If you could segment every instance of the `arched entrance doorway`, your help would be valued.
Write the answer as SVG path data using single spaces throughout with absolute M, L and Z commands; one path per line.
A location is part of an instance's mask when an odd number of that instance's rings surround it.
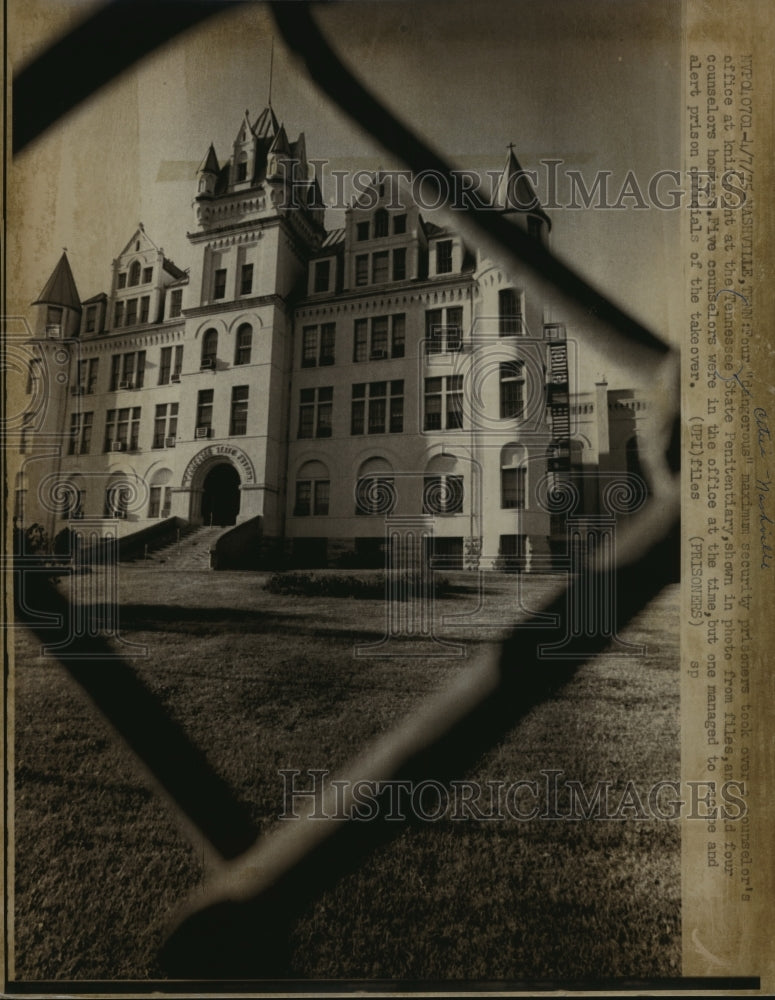
M 236 469 L 227 462 L 214 466 L 207 474 L 203 482 L 201 512 L 203 524 L 225 526 L 234 525 L 240 508 L 240 478 Z

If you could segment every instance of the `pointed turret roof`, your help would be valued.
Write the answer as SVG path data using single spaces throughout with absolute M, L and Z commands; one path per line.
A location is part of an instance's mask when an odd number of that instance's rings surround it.
M 519 212 L 539 216 L 547 223 L 547 227 L 551 229 L 551 221 L 549 217 L 541 206 L 537 195 L 529 178 L 520 164 L 514 152 L 513 145 L 510 144 L 507 161 L 498 181 L 493 197 L 493 204 L 505 212 Z
M 207 173 L 218 174 L 220 168 L 213 144 L 211 143 L 205 158 L 198 169 L 198 173 Z
M 81 302 L 67 256 L 64 251 L 41 293 L 32 305 L 39 305 L 43 304 L 60 306 L 81 312 Z
M 274 137 L 277 133 L 280 127 L 271 105 L 267 105 L 256 120 L 252 128 L 255 135 L 260 138 L 267 137 Z

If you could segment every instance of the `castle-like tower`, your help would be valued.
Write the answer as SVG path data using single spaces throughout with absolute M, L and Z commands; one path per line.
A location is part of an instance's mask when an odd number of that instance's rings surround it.
M 512 272 L 467 245 L 456 231 L 428 219 L 395 176 L 379 173 L 346 211 L 344 228 L 326 231 L 320 185 L 307 158 L 303 133 L 293 143 L 269 106 L 253 122 L 247 111 L 239 124 L 230 155 L 222 164 L 211 144 L 197 172 L 190 268 L 181 269 L 155 244 L 141 223 L 113 262 L 109 292 L 81 301 L 65 254 L 36 301 L 30 393 L 45 400 L 23 445 L 23 520 L 43 522 L 52 537 L 83 518 L 127 536 L 168 523 L 220 527 L 221 566 L 236 553 L 248 564 L 376 565 L 382 562 L 387 522 L 416 523 L 429 552 L 455 566 L 543 565 L 559 529 L 543 501 L 549 484 L 572 472 L 571 404 L 565 332 L 529 274 Z M 511 149 L 493 197 L 494 205 L 543 243 L 551 226 Z M 599 452 L 626 451 L 625 442 L 611 443 L 608 396 L 598 391 L 584 411 Z M 630 406 L 630 439 L 642 415 Z M 580 433 L 575 451 L 586 449 Z

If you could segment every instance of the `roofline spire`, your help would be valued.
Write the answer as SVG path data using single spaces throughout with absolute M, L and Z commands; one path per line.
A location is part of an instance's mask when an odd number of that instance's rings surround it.
M 270 56 L 270 67 L 269 72 L 268 93 L 267 106 L 271 108 L 273 74 L 273 62 L 274 40 L 273 35 L 271 39 Z

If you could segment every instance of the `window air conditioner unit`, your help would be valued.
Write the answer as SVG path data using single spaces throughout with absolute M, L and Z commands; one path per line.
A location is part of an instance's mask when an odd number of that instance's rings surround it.
M 371 355 L 371 359 L 374 360 L 383 359 L 387 358 L 387 351 L 383 349 L 381 350 L 372 350 Z
M 180 373 L 172 373 L 170 377 L 170 382 L 173 383 L 179 383 L 180 381 Z
M 214 359 L 210 358 L 205 358 L 201 360 L 200 370 L 213 369 L 215 368 L 215 363 Z
M 57 324 L 50 324 L 46 326 L 46 336 L 49 338 L 59 338 L 61 335 L 61 325 Z
M 124 450 L 124 444 L 120 441 L 111 441 L 111 451 L 115 452 L 119 452 Z
M 200 426 L 196 428 L 195 434 L 197 439 L 204 438 L 209 438 L 211 430 L 210 426 Z
M 122 389 L 129 390 L 133 389 L 133 382 L 129 380 L 122 380 L 119 383 L 118 389 Z
M 173 435 L 173 437 L 167 437 L 165 440 L 165 447 L 170 448 L 174 448 L 176 443 L 176 439 Z

